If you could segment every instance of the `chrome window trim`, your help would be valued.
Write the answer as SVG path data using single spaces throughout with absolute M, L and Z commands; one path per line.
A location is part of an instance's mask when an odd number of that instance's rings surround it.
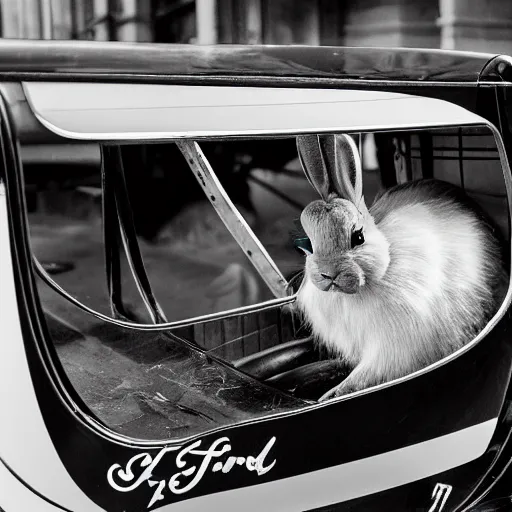
M 103 321 L 128 329 L 144 331 L 156 331 L 160 332 L 204 323 L 212 321 L 231 318 L 242 314 L 260 312 L 293 303 L 296 299 L 296 295 L 291 295 L 287 297 L 283 298 L 274 299 L 253 305 L 244 306 L 234 309 L 171 322 L 152 324 L 143 324 L 121 320 L 108 316 L 94 310 L 81 302 L 66 291 L 50 277 L 36 258 L 33 258 L 34 267 L 36 272 L 42 280 L 56 292 L 83 311 Z

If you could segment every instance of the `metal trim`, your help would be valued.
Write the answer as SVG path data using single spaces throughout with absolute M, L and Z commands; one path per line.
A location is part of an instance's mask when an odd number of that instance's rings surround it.
M 83 311 L 103 321 L 128 329 L 146 331 L 167 331 L 183 327 L 210 322 L 211 321 L 230 318 L 248 313 L 260 312 L 293 303 L 296 299 L 295 295 L 284 298 L 273 299 L 256 305 L 245 306 L 225 312 L 213 313 L 197 317 L 172 322 L 155 324 L 142 324 L 118 320 L 112 318 L 96 311 L 83 304 L 77 299 L 69 294 L 49 276 L 40 263 L 33 257 L 34 269 L 41 279 L 56 292 L 68 300 Z
M 206 196 L 230 232 L 272 292 L 276 298 L 282 298 L 287 296 L 288 283 L 265 249 L 243 217 L 238 211 L 219 181 L 197 142 L 184 140 L 175 142 L 185 158 L 198 182 L 203 188 Z

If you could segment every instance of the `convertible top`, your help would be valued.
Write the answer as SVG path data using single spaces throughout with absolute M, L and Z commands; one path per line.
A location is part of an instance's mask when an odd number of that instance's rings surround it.
M 209 46 L 80 41 L 36 41 L 3 39 L 0 43 L 0 80 L 43 80 L 70 79 L 122 80 L 156 82 L 175 81 L 180 78 L 229 78 L 238 77 L 242 84 L 250 79 L 281 78 L 323 79 L 340 81 L 365 81 L 376 82 L 391 81 L 401 83 L 450 83 L 476 85 L 481 81 L 512 81 L 512 62 L 510 58 L 491 54 L 422 49 L 289 46 L 263 46 L 223 45 Z

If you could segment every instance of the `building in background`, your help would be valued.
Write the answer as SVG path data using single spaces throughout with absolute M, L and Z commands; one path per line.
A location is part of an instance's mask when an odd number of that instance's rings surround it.
M 455 49 L 512 54 L 512 0 L 352 0 L 0 0 L 0 38 L 50 39 L 211 44 L 219 43 L 264 44 L 297 44 L 347 46 L 395 46 Z M 64 144 L 57 150 L 54 146 L 50 152 L 39 146 L 23 148 L 22 155 L 35 155 L 32 160 L 24 159 L 28 200 L 34 209 L 45 210 L 47 195 L 64 213 L 76 206 L 76 198 L 68 199 L 61 189 L 69 187 L 70 175 L 76 181 L 75 185 L 91 184 L 84 179 L 89 169 L 85 158 L 77 162 L 77 151 Z M 155 163 L 161 160 L 184 163 L 173 145 L 157 145 L 145 152 L 130 148 L 133 172 L 144 172 L 146 188 L 136 187 L 130 190 L 133 209 L 143 210 L 149 196 L 153 203 L 172 205 L 155 218 L 144 218 L 144 211 L 138 215 L 149 227 L 142 233 L 150 240 L 162 225 L 184 205 L 196 198 L 190 190 L 195 184 L 194 180 L 180 182 L 179 193 L 172 199 L 162 184 L 161 171 Z M 296 156 L 294 144 L 281 140 L 281 150 L 267 152 L 271 161 L 262 161 L 259 154 L 252 154 L 250 145 L 216 149 L 210 158 L 220 159 L 214 168 L 227 170 L 223 183 L 228 190 L 237 191 L 238 205 L 247 206 L 250 202 L 247 181 L 241 182 L 248 174 L 250 165 L 264 168 L 283 166 L 287 159 L 275 160 L 276 153 L 291 158 Z M 377 163 L 371 163 L 375 149 L 372 138 L 364 140 L 364 165 L 367 170 L 375 168 Z M 56 194 L 64 198 L 59 202 L 54 199 Z M 245 173 L 231 172 L 242 167 Z M 124 168 L 129 175 L 131 167 L 127 164 Z M 252 162 L 241 167 L 239 162 Z M 69 173 L 65 165 L 73 166 Z
M 216 43 L 344 45 L 351 46 L 396 46 L 458 49 L 512 54 L 512 2 L 507 0 L 369 0 L 67 0 L 0 0 L 1 18 L 1 36 L 7 38 L 60 39 L 82 39 L 212 44 Z

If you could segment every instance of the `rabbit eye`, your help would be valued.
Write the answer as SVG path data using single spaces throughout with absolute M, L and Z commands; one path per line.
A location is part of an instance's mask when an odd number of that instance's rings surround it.
M 362 228 L 358 230 L 353 232 L 351 236 L 351 247 L 353 248 L 357 246 L 362 245 L 365 241 Z
M 304 254 L 307 256 L 312 254 L 313 250 L 311 242 L 309 238 L 307 237 L 303 237 L 301 238 L 296 238 L 294 241 L 294 246 L 297 251 L 302 254 Z

